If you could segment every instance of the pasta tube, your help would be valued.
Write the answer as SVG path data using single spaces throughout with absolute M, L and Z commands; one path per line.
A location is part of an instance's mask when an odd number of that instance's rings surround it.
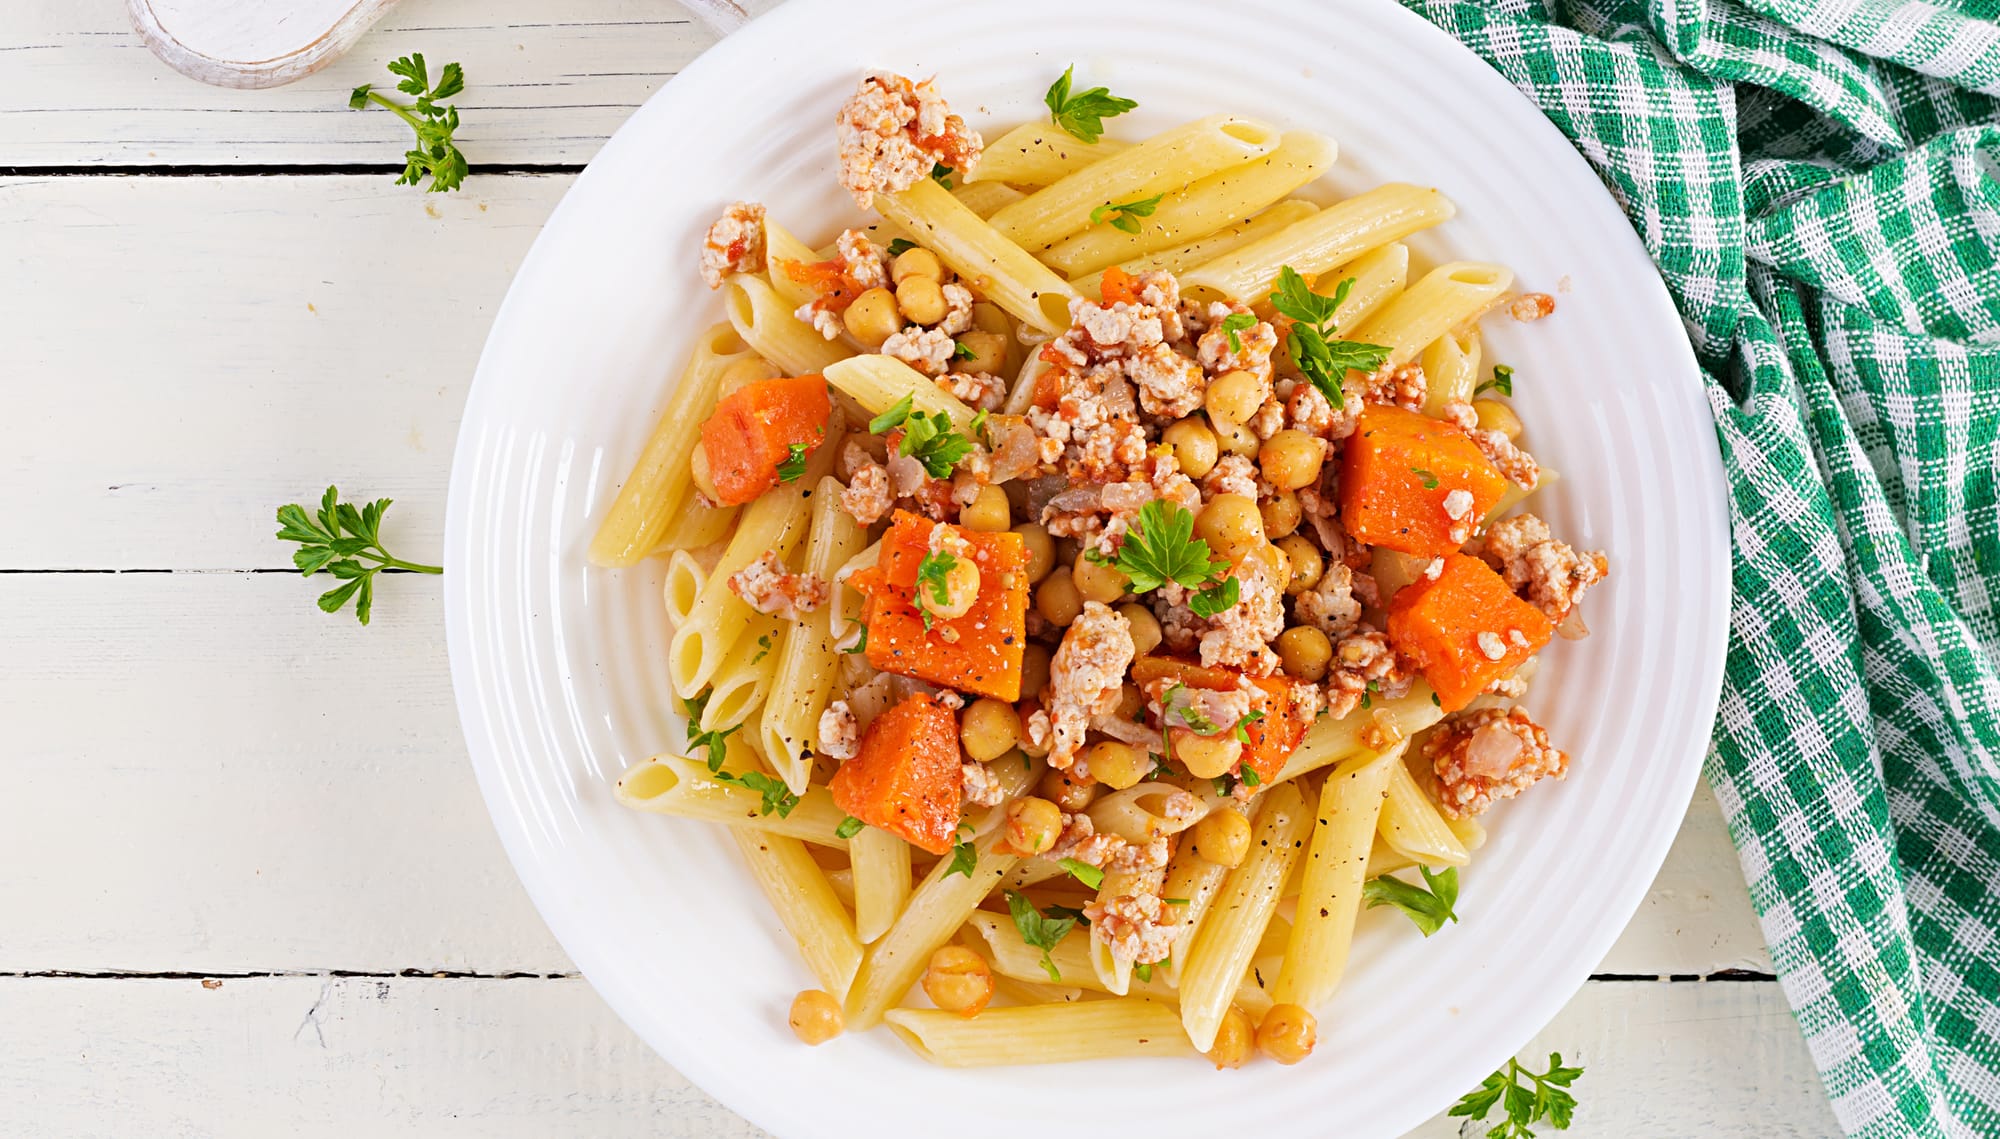
M 807 786 L 818 733 L 818 721 L 831 696 L 838 669 L 836 642 L 840 631 L 831 627 L 834 606 L 830 602 L 803 616 L 788 632 L 775 659 L 771 659 L 772 672 L 759 729 L 764 755 L 794 792 L 802 792 Z M 866 546 L 866 534 L 839 505 L 840 484 L 829 476 L 818 481 L 811 500 L 804 571 L 832 583 L 839 569 Z M 907 893 L 908 858 L 904 858 L 905 889 Z
M 1016 127 L 986 144 L 977 165 L 965 181 L 972 184 L 994 182 L 1034 188 L 1047 185 L 1103 159 L 1129 149 L 1130 143 L 1102 137 L 1097 143 L 1085 143 L 1059 128 L 1044 122 L 1029 122 Z
M 912 411 L 929 414 L 945 413 L 960 432 L 968 432 L 975 412 L 928 377 L 893 356 L 871 354 L 852 357 L 828 367 L 824 375 L 833 387 L 851 397 L 872 415 L 879 415 L 906 397 L 912 398 Z
M 1004 236 L 933 180 L 925 179 L 903 192 L 876 196 L 876 209 L 892 222 L 909 232 L 918 243 L 932 250 L 971 286 L 1021 321 L 1053 336 L 1068 328 L 1068 302 L 1078 295 L 1066 281 Z M 1000 214 L 1025 204 L 1029 198 L 1000 210 Z
M 1195 300 L 1233 299 L 1247 302 L 1265 297 L 1271 290 L 1285 265 L 1310 278 L 1325 274 L 1369 250 L 1451 219 L 1456 209 L 1439 191 L 1403 184 L 1387 184 L 1328 207 L 1286 228 L 1191 270 L 1181 278 L 1183 296 Z
M 984 897 L 1017 862 L 1016 856 L 995 851 L 995 835 L 978 841 L 979 858 L 970 876 L 951 873 L 952 858 L 941 858 L 913 893 L 901 916 L 884 935 L 867 949 L 860 971 L 846 1001 L 846 1023 L 850 1032 L 874 1027 L 920 976 L 931 953 L 951 939 Z
M 1381 811 L 1380 829 L 1383 839 L 1393 848 L 1426 865 L 1462 866 L 1469 862 L 1469 853 L 1454 831 L 1449 827 L 1437 807 L 1417 784 L 1406 765 L 1399 762 L 1390 770 L 1387 786 L 1387 799 Z
M 796 306 L 790 306 L 764 277 L 737 273 L 724 282 L 725 313 L 739 336 L 759 355 L 781 368 L 789 376 L 809 375 L 823 372 L 829 365 L 853 353 L 843 341 L 829 341 L 793 314 Z
M 863 943 L 873 943 L 891 927 L 902 911 L 911 893 L 911 847 L 900 837 L 874 827 L 864 827 L 850 841 L 853 889 L 857 934 Z
M 1391 700 L 1375 700 L 1370 709 L 1359 709 L 1340 719 L 1323 718 L 1315 722 L 1277 775 L 1277 781 L 1289 780 L 1364 752 L 1382 751 L 1438 722 L 1443 714 L 1429 686 L 1419 679 L 1405 696 Z
M 847 994 L 858 969 L 863 952 L 849 916 L 802 842 L 751 827 L 729 828 L 756 880 L 798 946 L 802 956 L 824 989 L 838 1000 Z
M 1313 819 L 1296 784 L 1276 784 L 1262 794 L 1255 818 L 1249 856 L 1227 876 L 1196 936 L 1180 977 L 1182 1023 L 1197 1051 L 1208 1051 L 1241 979 L 1249 968 Z
M 894 1009 L 885 1018 L 898 1036 L 926 1061 L 949 1067 L 1055 1063 L 1118 1057 L 1186 1056 L 1193 1052 L 1171 1006 L 1143 998 L 1125 999 L 987 1009 L 973 1019 L 936 1009 Z
M 1301 199 L 1289 199 L 1276 203 L 1250 219 L 1227 226 L 1179 246 L 1155 252 L 1120 263 L 1120 268 L 1132 274 L 1161 269 L 1177 274 L 1269 235 L 1316 212 L 1318 205 Z
M 827 847 L 846 849 L 850 842 L 838 836 L 837 829 L 846 817 L 823 786 L 806 792 L 788 814 L 761 813 L 762 798 L 757 792 L 718 782 L 701 761 L 664 753 L 626 770 L 614 787 L 618 802 L 634 809 L 749 827 Z M 740 757 L 729 765 L 736 770 L 757 770 L 757 764 L 747 763 L 733 745 L 730 750 Z
M 1382 754 L 1345 763 L 1328 774 L 1320 791 L 1316 823 L 1305 859 L 1305 872 L 1283 962 L 1271 994 L 1273 1001 L 1317 1009 L 1331 996 L 1343 975 L 1351 944 L 1376 826 L 1392 771 L 1404 771 L 1402 759 L 1407 741 Z
M 1455 262 L 1437 267 L 1365 321 L 1343 333 L 1346 337 L 1391 348 L 1387 363 L 1391 368 L 1413 361 L 1424 348 L 1451 329 L 1477 317 L 1506 292 L 1514 280 L 1511 271 L 1494 264 L 1475 262 Z

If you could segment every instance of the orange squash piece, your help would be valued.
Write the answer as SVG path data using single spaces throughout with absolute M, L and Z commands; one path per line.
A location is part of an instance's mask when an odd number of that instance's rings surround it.
M 1395 650 L 1413 663 L 1435 690 L 1445 712 L 1458 711 L 1496 680 L 1506 677 L 1548 643 L 1554 627 L 1539 609 L 1518 597 L 1495 571 L 1479 558 L 1451 553 L 1435 580 L 1421 577 L 1395 594 L 1388 609 L 1385 634 Z M 1497 658 L 1487 650 L 1498 648 Z
M 1100 298 L 1103 304 L 1108 305 L 1121 302 L 1135 303 L 1140 300 L 1140 289 L 1137 277 L 1114 265 L 1105 269 L 1101 276 Z
M 800 377 L 771 379 L 750 383 L 721 399 L 701 430 L 701 442 L 720 505 L 746 504 L 779 483 L 778 465 L 790 459 L 792 445 L 803 444 L 808 455 L 825 441 L 825 426 L 831 416 L 831 400 L 825 379 L 817 374 Z
M 1360 414 L 1354 435 L 1347 441 L 1340 480 L 1341 520 L 1350 534 L 1364 543 L 1422 557 L 1435 557 L 1458 550 L 1469 531 L 1499 502 L 1508 482 L 1464 431 L 1455 424 L 1390 405 L 1368 405 Z M 1471 494 L 1471 504 L 1457 521 L 1465 527 L 1457 540 L 1451 535 L 1455 521 L 1446 510 L 1446 498 L 1459 489 Z
M 882 540 L 877 565 L 854 573 L 849 582 L 866 596 L 867 658 L 876 669 L 921 679 L 950 689 L 1014 701 L 1020 697 L 1028 592 L 1027 553 L 1021 536 L 1010 532 L 986 533 L 951 527 L 970 544 L 980 573 L 980 593 L 962 618 L 934 621 L 928 630 L 914 599 L 918 568 L 929 549 L 930 534 L 936 522 L 900 509 Z
M 952 845 L 960 818 L 962 773 L 957 721 L 951 710 L 929 694 L 914 694 L 875 718 L 863 734 L 856 757 L 842 764 L 829 782 L 834 803 L 848 815 L 896 835 L 934 854 L 944 854 Z
M 1287 681 L 1274 677 L 1252 679 L 1263 695 L 1253 700 L 1253 709 L 1264 712 L 1263 717 L 1244 726 L 1249 740 L 1240 765 L 1254 769 L 1261 783 L 1273 779 L 1303 738 L 1311 723 L 1295 714 Z M 1180 683 L 1190 688 L 1221 691 L 1237 688 L 1240 674 L 1233 670 L 1202 665 L 1170 656 L 1145 656 L 1133 661 L 1130 676 L 1142 689 L 1157 679 Z

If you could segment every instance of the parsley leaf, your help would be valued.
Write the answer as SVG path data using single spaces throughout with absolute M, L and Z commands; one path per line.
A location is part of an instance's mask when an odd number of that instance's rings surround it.
M 978 355 L 973 349 L 959 341 L 953 340 L 953 359 L 967 359 L 974 358 Z
M 1489 389 L 1493 389 L 1508 397 L 1513 396 L 1513 387 L 1514 369 L 1507 365 L 1494 365 L 1492 379 L 1481 383 L 1474 390 L 1475 396 Z
M 1256 769 L 1246 763 L 1240 766 L 1240 780 L 1246 786 L 1253 788 L 1258 787 L 1262 780 Z
M 1436 476 L 1428 470 L 1411 467 L 1411 473 L 1418 475 L 1425 489 L 1437 489 L 1440 484 Z
M 921 593 L 925 586 L 929 586 L 932 603 L 941 608 L 951 606 L 949 575 L 957 566 L 958 560 L 954 555 L 940 551 L 926 553 L 919 563 L 915 585 L 917 592 Z M 930 629 L 934 618 L 929 606 L 918 605 L 926 630 Z
M 1153 967 L 1152 963 L 1134 963 L 1131 974 L 1142 983 L 1150 983 L 1152 979 Z
M 754 655 L 750 663 L 754 665 L 766 656 L 772 647 L 771 640 L 771 634 L 767 633 L 760 636 L 756 642 L 760 647 L 760 651 Z
M 860 819 L 852 816 L 846 816 L 835 830 L 836 836 L 843 839 L 850 839 L 863 830 L 866 824 Z
M 1546 1119 L 1555 1130 L 1568 1130 L 1577 1102 L 1567 1089 L 1584 1073 L 1581 1067 L 1563 1067 L 1559 1052 L 1549 1055 L 1547 1072 L 1538 1074 L 1511 1058 L 1506 1067 L 1487 1077 L 1478 1088 L 1462 1097 L 1448 1112 L 1449 1116 L 1484 1120 L 1495 1106 L 1503 1104 L 1507 1118 L 1486 1132 L 1490 1139 L 1533 1139 L 1535 1134 L 1529 1125 Z M 1527 1076 L 1529 1086 L 1522 1086 L 1519 1082 L 1521 1076 Z
M 320 596 L 317 603 L 322 612 L 334 613 L 353 597 L 356 601 L 355 614 L 362 625 L 370 623 L 374 576 L 385 568 L 428 574 L 442 574 L 442 567 L 411 563 L 389 556 L 379 535 L 380 521 L 393 500 L 381 498 L 359 508 L 340 501 L 336 486 L 327 487 L 317 514 L 310 514 L 299 504 L 289 504 L 276 509 L 277 540 L 301 543 L 293 553 L 293 564 L 307 577 L 323 569 L 345 583 Z
M 865 653 L 867 644 L 868 629 L 866 623 L 855 617 L 847 617 L 846 620 L 857 627 L 859 631 L 859 635 L 854 646 L 840 651 L 844 654 L 853 655 Z
M 1240 586 L 1238 580 L 1232 576 L 1193 595 L 1188 600 L 1189 609 L 1200 617 L 1212 617 L 1235 606 L 1240 601 Z
M 1161 498 L 1144 503 L 1129 529 L 1112 564 L 1129 578 L 1133 593 L 1150 592 L 1170 580 L 1190 589 L 1201 589 L 1227 571 L 1227 561 L 1211 557 L 1207 541 L 1193 537 L 1194 517 L 1188 510 Z
M 684 699 L 683 703 L 688 719 L 689 736 L 688 749 L 690 753 L 697 748 L 705 749 L 707 765 L 711 773 L 719 772 L 724 758 L 724 743 L 727 737 L 741 729 L 740 723 L 718 731 L 699 731 L 699 724 L 712 693 L 712 688 L 704 688 L 698 696 L 692 699 Z
M 350 109 L 363 110 L 370 102 L 391 111 L 412 127 L 416 135 L 416 147 L 406 152 L 406 167 L 396 184 L 416 185 L 425 175 L 430 177 L 429 193 L 458 189 L 469 171 L 467 161 L 452 140 L 460 121 L 456 107 L 436 102 L 464 91 L 464 77 L 460 63 L 445 64 L 435 85 L 431 84 L 421 52 L 389 62 L 386 69 L 400 78 L 395 89 L 414 98 L 414 102 L 406 105 L 388 98 L 366 83 L 352 90 L 349 102 Z
M 962 874 L 970 880 L 978 861 L 978 854 L 971 837 L 968 833 L 964 838 L 954 844 L 951 864 L 945 875 Z M 964 831 L 970 829 L 962 826 L 959 830 Z
M 1162 699 L 1163 709 L 1163 721 L 1177 711 L 1183 723 L 1197 732 L 1204 734 L 1213 734 L 1219 730 L 1218 726 L 1187 702 L 1177 702 L 1176 698 L 1186 691 L 1186 685 L 1176 681 L 1165 693 Z
M 990 414 L 988 410 L 982 408 L 975 413 L 969 428 L 971 435 L 991 450 L 992 441 L 987 429 L 987 422 Z
M 1239 354 L 1242 350 L 1240 331 L 1253 327 L 1257 322 L 1257 318 L 1249 313 L 1231 313 L 1223 319 L 1219 327 L 1226 332 L 1231 352 Z
M 1052 122 L 1067 133 L 1086 143 L 1097 143 L 1103 132 L 1102 119 L 1117 116 L 1137 107 L 1136 101 L 1110 95 L 1106 87 L 1095 87 L 1072 95 L 1073 63 L 1045 94 L 1045 103 L 1050 109 Z
M 800 797 L 791 792 L 782 780 L 761 772 L 747 772 L 740 775 L 728 772 L 713 771 L 713 778 L 718 782 L 756 792 L 763 798 L 758 813 L 765 816 L 775 812 L 781 819 L 787 817 L 800 801 Z
M 871 434 L 882 435 L 907 421 L 913 409 L 914 399 L 913 393 L 906 395 L 882 413 L 871 419 L 867 428 Z
M 1052 982 L 1060 982 L 1061 976 L 1049 953 L 1077 924 L 1077 917 L 1045 917 L 1023 893 L 1009 889 L 1005 895 L 1013 921 L 1025 944 L 1042 951 L 1042 966 Z M 1051 907 L 1050 913 L 1054 913 L 1061 907 Z
M 892 257 L 898 256 L 902 253 L 917 247 L 916 243 L 904 238 L 896 238 L 891 240 L 887 248 L 888 255 Z
M 955 431 L 948 415 L 943 412 L 926 413 L 913 410 L 913 395 L 908 395 L 869 422 L 871 434 L 884 434 L 899 426 L 905 429 L 898 450 L 902 456 L 917 458 L 932 478 L 948 477 L 956 465 L 970 453 L 972 442 Z
M 806 457 L 811 448 L 805 443 L 791 443 L 789 447 L 789 457 L 778 464 L 776 470 L 781 482 L 786 483 L 793 482 L 804 476 L 806 469 Z
M 1090 924 L 1088 917 L 1079 909 L 1073 907 L 1057 904 L 1051 904 L 1045 911 L 1050 917 L 1067 917 L 1087 928 Z
M 929 176 L 947 190 L 953 188 L 951 177 L 954 172 L 952 168 L 935 162 Z
M 1073 877 L 1084 885 L 1092 889 L 1100 888 L 1104 878 L 1104 871 L 1095 865 L 1072 858 L 1059 859 L 1059 865 Z
M 1454 907 L 1458 892 L 1458 873 L 1454 866 L 1434 874 L 1428 867 L 1420 866 L 1419 870 L 1428 888 L 1418 886 L 1387 875 L 1379 876 L 1364 883 L 1363 895 L 1367 908 L 1393 906 L 1405 912 L 1426 937 L 1436 933 L 1447 921 L 1458 922 Z
M 1137 234 L 1142 231 L 1138 218 L 1151 216 L 1164 198 L 1164 193 L 1145 199 L 1138 199 L 1124 203 L 1107 203 L 1094 208 L 1089 217 L 1090 224 L 1094 226 L 1108 220 L 1113 227 L 1129 234 Z
M 1315 385 L 1335 408 L 1345 407 L 1343 380 L 1347 371 L 1374 372 L 1389 357 L 1390 347 L 1335 339 L 1337 310 L 1353 287 L 1353 278 L 1342 280 L 1331 298 L 1314 293 L 1299 274 L 1288 265 L 1281 267 L 1278 285 L 1269 298 L 1275 310 L 1293 320 L 1286 344 L 1293 364 Z
M 1233 729 L 1235 737 L 1239 742 L 1247 745 L 1251 743 L 1247 730 L 1247 725 L 1263 720 L 1266 713 L 1261 709 L 1253 709 L 1240 718 Z

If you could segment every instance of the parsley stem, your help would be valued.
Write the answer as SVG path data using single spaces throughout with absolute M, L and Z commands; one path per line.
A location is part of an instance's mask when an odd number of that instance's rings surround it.
M 395 569 L 424 574 L 438 575 L 444 572 L 442 566 L 432 566 L 408 562 L 384 555 L 381 559 L 382 568 Z
M 423 124 L 411 111 L 408 107 L 387 98 L 380 91 L 370 90 L 366 95 L 367 100 L 393 112 L 414 128 L 421 128 Z

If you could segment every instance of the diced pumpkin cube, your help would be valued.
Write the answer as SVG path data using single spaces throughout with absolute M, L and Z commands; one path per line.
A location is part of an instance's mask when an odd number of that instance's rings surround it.
M 956 619 L 934 619 L 927 629 L 915 598 L 918 568 L 928 551 L 931 532 L 937 522 L 900 510 L 883 538 L 877 565 L 854 573 L 849 582 L 866 596 L 867 658 L 876 669 L 925 680 L 943 687 L 1013 701 L 1020 697 L 1028 591 L 1027 552 L 1019 534 L 979 532 L 950 527 L 970 544 L 980 575 L 979 593 L 970 610 Z
M 1455 424 L 1390 405 L 1369 405 L 1359 415 L 1354 435 L 1346 443 L 1339 488 L 1341 519 L 1349 534 L 1364 543 L 1423 557 L 1435 557 L 1457 550 L 1506 491 L 1507 481 L 1466 433 Z M 1455 492 L 1464 492 L 1471 500 L 1452 499 Z
M 792 446 L 803 445 L 802 457 L 824 444 L 832 405 L 826 381 L 819 374 L 801 377 L 771 379 L 749 383 L 719 400 L 714 412 L 701 426 L 701 445 L 720 505 L 736 505 L 753 500 L 780 482 L 779 465 L 793 458 Z
M 1296 715 L 1290 696 L 1290 685 L 1278 677 L 1252 679 L 1262 694 L 1253 700 L 1252 709 L 1263 712 L 1263 717 L 1243 726 L 1249 740 L 1240 765 L 1254 769 L 1261 783 L 1273 779 L 1303 738 L 1311 724 Z M 1238 688 L 1240 674 L 1233 670 L 1202 665 L 1170 656 L 1145 656 L 1134 661 L 1130 674 L 1133 682 L 1145 690 L 1155 681 L 1177 682 L 1188 687 L 1221 692 Z
M 961 814 L 962 772 L 956 717 L 934 695 L 914 694 L 875 718 L 864 732 L 856 757 L 842 764 L 830 781 L 829 789 L 836 805 L 850 816 L 891 833 L 936 855 L 950 849 Z
M 1395 650 L 1413 663 L 1435 690 L 1444 712 L 1458 711 L 1496 680 L 1509 676 L 1548 642 L 1554 627 L 1539 609 L 1518 597 L 1499 575 L 1478 558 L 1450 553 L 1436 579 L 1421 577 L 1395 594 L 1388 608 L 1385 633 Z

